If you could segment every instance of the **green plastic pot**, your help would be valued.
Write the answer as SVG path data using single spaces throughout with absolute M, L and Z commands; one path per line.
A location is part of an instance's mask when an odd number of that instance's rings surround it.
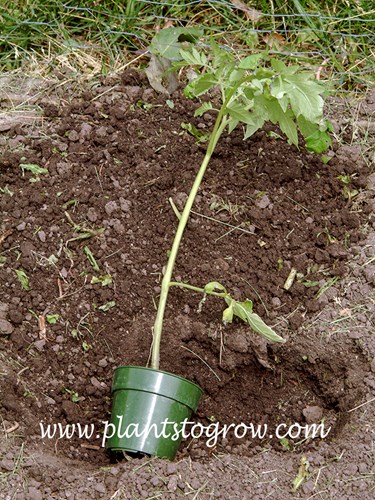
M 107 438 L 106 447 L 112 451 L 122 451 L 145 454 L 174 460 L 183 436 L 181 431 L 184 421 L 188 421 L 197 408 L 203 391 L 199 386 L 186 379 L 164 371 L 134 366 L 123 366 L 115 369 L 112 390 L 113 399 L 110 425 L 104 430 Z

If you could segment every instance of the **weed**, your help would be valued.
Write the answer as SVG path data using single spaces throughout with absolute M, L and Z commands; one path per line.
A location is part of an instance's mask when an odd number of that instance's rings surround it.
M 25 271 L 21 269 L 16 269 L 15 272 L 17 276 L 17 278 L 21 285 L 21 288 L 27 291 L 30 289 L 29 280 L 29 279 Z
M 93 276 L 90 283 L 93 284 L 101 284 L 103 287 L 112 284 L 113 280 L 112 276 L 110 275 L 105 275 L 101 276 L 97 276 L 99 277 Z
M 210 210 L 215 211 L 213 212 L 219 213 L 224 211 L 227 212 L 230 217 L 236 219 L 236 216 L 243 212 L 244 206 L 233 203 L 229 201 L 225 201 L 224 199 L 214 195 L 212 200 L 210 204 Z
M 70 395 L 70 398 L 72 402 L 77 403 L 80 401 L 80 397 L 78 393 L 78 392 L 75 391 L 67 388 L 64 388 L 62 392 Z
M 348 200 L 349 202 L 355 198 L 359 193 L 359 191 L 350 187 L 352 181 L 353 175 L 340 175 L 337 177 L 343 184 L 343 192 L 344 198 Z
M 110 301 L 98 307 L 98 310 L 103 312 L 107 312 L 108 311 L 112 308 L 116 306 L 116 302 L 114 301 Z
M 46 317 L 46 319 L 48 323 L 53 325 L 56 324 L 60 317 L 59 314 L 47 314 Z
M 99 272 L 100 270 L 99 266 L 96 261 L 91 251 L 88 246 L 85 246 L 83 250 L 90 264 L 95 271 Z

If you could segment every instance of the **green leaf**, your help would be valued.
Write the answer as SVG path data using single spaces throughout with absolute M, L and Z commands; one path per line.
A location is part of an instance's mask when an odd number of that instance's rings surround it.
M 96 261 L 89 247 L 85 246 L 83 250 L 89 261 L 94 270 L 98 272 L 100 270 L 99 266 Z
M 47 169 L 39 166 L 40 165 L 34 164 L 21 164 L 19 165 L 23 172 L 23 175 L 25 171 L 29 171 L 35 175 L 46 174 L 48 174 L 49 173 Z
M 228 132 L 229 134 L 235 129 L 239 122 L 239 121 L 232 118 L 230 118 L 228 124 Z
M 325 164 L 327 164 L 332 160 L 332 156 L 326 155 L 322 155 L 321 157 L 321 161 Z
M 203 30 L 196 28 L 171 27 L 171 28 L 162 29 L 160 32 L 155 35 L 149 47 L 150 52 L 157 56 L 161 56 L 171 61 L 177 61 L 181 60 L 180 50 L 181 50 L 183 41 L 192 42 L 203 35 Z
M 251 81 L 251 85 L 250 87 L 252 93 L 251 98 L 251 100 L 254 96 L 261 95 L 262 95 L 265 87 L 265 82 L 257 78 L 253 78 Z
M 297 121 L 298 127 L 300 131 L 304 138 L 308 137 L 315 133 L 318 129 L 319 128 L 317 123 L 313 123 L 307 120 L 306 119 L 302 114 L 297 117 Z
M 257 314 L 253 313 L 247 317 L 247 321 L 251 328 L 256 332 L 260 334 L 269 340 L 273 342 L 285 343 L 285 340 L 280 336 L 275 333 L 274 330 L 264 323 L 263 321 Z
M 112 301 L 108 302 L 99 307 L 98 306 L 98 310 L 103 311 L 101 312 L 106 312 L 112 308 L 115 307 L 116 303 L 115 301 Z
M 209 100 L 208 102 L 204 102 L 194 113 L 194 116 L 197 117 L 201 116 L 205 113 L 213 109 L 212 103 Z
M 318 130 L 305 139 L 306 149 L 309 151 L 316 153 L 322 153 L 326 151 L 332 144 L 331 138 L 328 133 L 329 132 L 325 131 Z
M 286 112 L 289 106 L 289 100 L 288 96 L 285 95 L 279 98 L 278 97 L 278 102 L 284 112 Z
M 303 456 L 301 459 L 300 464 L 297 475 L 293 481 L 292 484 L 292 492 L 296 492 L 298 489 L 306 479 L 308 476 L 309 463 L 306 457 Z
M 263 58 L 263 53 L 259 53 L 257 54 L 250 55 L 243 59 L 238 66 L 240 69 L 251 70 L 255 69 L 257 66 L 259 61 Z
M 307 280 L 306 281 L 302 281 L 302 284 L 306 287 L 314 287 L 319 285 L 319 281 L 315 281 Z
M 234 301 L 233 308 L 234 315 L 235 315 L 245 322 L 247 322 L 247 320 L 248 316 L 252 314 L 253 306 L 253 305 L 252 301 L 247 299 L 243 302 L 240 302 Z
M 60 318 L 59 314 L 49 314 L 51 315 L 46 315 L 47 322 L 50 324 L 56 324 L 59 318 Z
M 78 393 L 77 393 L 73 391 L 71 397 L 72 402 L 74 403 L 78 403 L 80 401 L 80 397 L 79 397 Z
M 251 136 L 264 125 L 265 119 L 260 116 L 253 114 L 253 119 L 252 123 L 247 123 L 247 125 L 246 130 L 244 135 L 244 139 L 246 139 Z
M 27 290 L 29 290 L 29 279 L 24 270 L 20 269 L 19 270 L 15 270 L 15 272 L 17 276 L 17 278 L 21 285 L 22 289 Z
M 227 291 L 225 287 L 220 283 L 216 281 L 214 281 L 206 284 L 204 288 L 205 293 L 209 294 L 213 292 L 213 291 L 217 291 L 227 293 Z
M 197 129 L 193 124 L 189 123 L 183 123 L 185 122 L 181 123 L 181 128 L 185 130 L 190 134 L 197 139 L 198 143 L 208 142 L 209 138 L 209 133 L 206 133 L 201 130 Z
M 224 324 L 232 323 L 233 319 L 233 303 L 232 303 L 223 311 L 222 320 Z
M 298 146 L 298 137 L 297 128 L 296 124 L 293 119 L 293 114 L 291 110 L 284 112 L 277 100 L 273 100 L 270 106 L 270 119 L 274 124 L 278 124 L 283 133 L 285 134 L 289 142 L 297 146 Z
M 274 81 L 271 87 L 271 95 L 278 99 L 284 110 L 286 110 L 286 99 L 288 99 L 292 110 L 297 118 L 301 115 L 307 120 L 313 123 L 317 123 L 321 120 L 323 113 L 323 100 L 320 94 L 324 91 L 321 84 L 315 81 L 308 80 L 312 74 L 304 72 L 303 73 L 290 75 L 279 75 Z
M 240 70 L 233 68 L 233 69 L 228 71 L 227 76 L 228 81 L 235 84 L 243 78 L 245 70 Z
M 189 98 L 197 97 L 205 93 L 212 88 L 218 84 L 217 80 L 214 74 L 207 73 L 193 79 L 184 89 L 184 95 Z
M 214 70 L 221 68 L 229 67 L 235 63 L 235 59 L 231 51 L 225 49 L 215 42 L 214 38 L 211 37 L 210 42 L 210 47 L 212 55 L 212 59 L 211 63 Z
M 101 284 L 103 287 L 112 284 L 113 280 L 111 275 L 105 275 L 101 276 L 97 276 L 99 277 L 93 276 L 90 283 L 93 284 Z
M 286 341 L 274 332 L 270 327 L 268 327 L 258 315 L 252 312 L 253 308 L 253 304 L 251 300 L 246 300 L 243 302 L 238 302 L 231 298 L 226 299 L 227 304 L 233 308 L 233 314 L 249 325 L 254 331 L 262 335 L 270 341 L 283 343 Z
M 207 62 L 207 58 L 205 54 L 202 52 L 198 52 L 198 50 L 194 47 L 189 51 L 181 49 L 180 54 L 182 58 L 188 65 L 192 65 L 205 66 Z
M 53 254 L 51 254 L 48 258 L 48 260 L 47 258 L 49 264 L 51 265 L 55 265 L 58 261 L 58 257 L 57 257 Z
M 229 114 L 233 119 L 238 121 L 239 122 L 248 123 L 252 123 L 253 121 L 253 114 L 245 108 L 244 104 L 241 103 L 237 101 L 233 101 L 226 106 L 225 112 Z
M 315 81 L 308 80 L 310 73 L 302 73 L 286 77 L 288 85 L 288 94 L 291 106 L 296 116 L 303 115 L 308 120 L 312 122 L 319 122 L 323 115 L 323 107 L 324 101 L 320 94 L 324 91 L 321 84 Z
M 283 61 L 276 59 L 271 59 L 270 64 L 271 62 L 271 67 L 276 71 L 282 73 L 286 72 L 288 68 Z
M 276 72 L 281 73 L 284 75 L 292 75 L 299 71 L 300 67 L 297 65 L 292 65 L 288 66 L 282 61 L 278 59 L 271 59 L 271 66 Z
M 85 352 L 87 352 L 92 348 L 91 344 L 90 344 L 83 340 L 82 343 L 82 347 Z

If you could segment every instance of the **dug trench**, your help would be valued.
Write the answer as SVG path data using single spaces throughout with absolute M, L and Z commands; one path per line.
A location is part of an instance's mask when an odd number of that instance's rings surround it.
M 0 208 L 2 212 L 1 233 L 1 350 L 7 361 L 1 380 L 1 415 L 8 427 L 19 422 L 19 438 L 66 456 L 104 465 L 111 459 L 101 446 L 101 436 L 83 443 L 79 438 L 40 440 L 40 423 L 93 424 L 100 430 L 111 409 L 111 382 L 115 366 L 148 364 L 153 322 L 162 274 L 177 222 L 169 197 L 181 211 L 206 147 L 180 125 L 189 122 L 205 135 L 212 127 L 214 116 L 192 117 L 198 104 L 187 100 L 178 92 L 168 99 L 155 94 L 138 73 L 125 73 L 120 81 L 107 81 L 71 100 L 41 100 L 44 116 L 43 127 L 16 127 L 2 136 Z M 176 288 L 171 289 L 161 353 L 161 368 L 197 382 L 205 391 L 195 419 L 206 426 L 213 422 L 267 424 L 271 429 L 280 424 L 323 422 L 333 428 L 327 440 L 338 436 L 351 415 L 346 412 L 358 402 L 363 392 L 362 378 L 368 370 L 368 361 L 358 342 L 346 335 L 327 343 L 330 332 L 317 332 L 303 328 L 337 292 L 334 285 L 347 274 L 348 248 L 366 236 L 362 226 L 371 209 L 365 196 L 349 199 L 339 176 L 355 174 L 349 189 L 366 192 L 367 168 L 336 153 L 328 163 L 303 149 L 288 145 L 276 128 L 266 128 L 244 142 L 241 128 L 221 139 L 207 172 L 186 231 L 174 275 L 175 280 L 203 287 L 208 281 L 220 281 L 235 298 L 253 300 L 254 310 L 286 340 L 286 345 L 271 345 L 239 322 L 224 326 L 220 320 L 224 304 L 209 296 L 202 305 L 202 296 Z M 207 448 L 203 439 L 185 441 L 179 455 L 203 459 L 217 449 L 250 456 L 267 443 L 277 448 L 294 445 L 294 441 L 239 439 L 230 434 L 214 448 Z M 293 267 L 298 274 L 288 290 L 284 285 Z M 300 449 L 316 447 L 316 441 L 309 439 L 299 442 Z M 34 164 L 48 170 L 39 174 L 29 167 Z

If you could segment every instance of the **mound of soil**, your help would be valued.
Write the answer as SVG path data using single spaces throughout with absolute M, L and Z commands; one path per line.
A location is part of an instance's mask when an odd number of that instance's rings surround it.
M 198 104 L 187 100 L 177 92 L 168 101 L 150 90 L 141 75 L 126 72 L 120 81 L 106 82 L 72 100 L 41 100 L 45 118 L 42 128 L 17 126 L 1 137 L 0 315 L 1 353 L 4 365 L 1 375 L 1 413 L 8 436 L 16 422 L 19 436 L 0 464 L 5 469 L 19 440 L 40 450 L 41 455 L 79 460 L 79 467 L 109 466 L 110 458 L 101 444 L 102 423 L 110 418 L 112 370 L 119 365 L 148 364 L 153 322 L 162 274 L 177 222 L 169 197 L 181 211 L 205 151 L 205 145 L 180 126 L 188 121 L 204 134 L 210 131 L 214 118 L 209 112 L 200 119 L 191 117 Z M 197 382 L 205 392 L 195 419 L 206 426 L 213 422 L 267 424 L 271 430 L 281 424 L 323 423 L 332 430 L 325 439 L 240 439 L 230 434 L 210 449 L 202 439 L 185 441 L 179 454 L 180 464 L 144 460 L 132 465 L 132 485 L 122 490 L 123 498 L 146 497 L 159 490 L 165 499 L 188 493 L 187 482 L 194 492 L 202 486 L 199 478 L 215 463 L 207 484 L 214 485 L 217 463 L 212 455 L 226 453 L 227 466 L 240 459 L 242 472 L 254 462 L 266 466 L 263 450 L 271 450 L 279 457 L 294 453 L 292 470 L 282 480 L 288 485 L 297 474 L 301 455 L 333 449 L 351 425 L 352 409 L 369 399 L 369 390 L 374 388 L 370 365 L 372 353 L 367 336 L 371 328 L 371 287 L 374 283 L 371 224 L 373 177 L 360 155 L 338 146 L 328 165 L 317 156 L 287 144 L 272 126 L 243 141 L 241 128 L 221 139 L 204 179 L 177 260 L 173 279 L 202 287 L 209 281 L 220 281 L 236 299 L 252 299 L 255 311 L 288 342 L 283 345 L 272 345 L 238 322 L 224 326 L 220 318 L 225 304 L 210 296 L 200 308 L 201 296 L 178 288 L 171 289 L 161 353 L 161 368 Z M 92 424 L 100 431 L 90 439 L 40 439 L 40 424 L 71 423 Z M 127 463 L 112 467 L 102 482 L 95 480 L 97 498 L 120 490 L 121 478 L 131 466 Z M 34 490 L 48 496 L 54 491 L 39 468 L 29 464 Z M 356 278 L 367 278 L 356 291 L 356 299 L 342 296 L 342 284 L 352 281 L 352 263 L 361 269 Z M 254 485 L 237 484 L 238 498 L 264 498 Z M 168 478 L 156 481 L 154 468 L 145 478 L 133 471 L 150 463 Z M 178 478 L 188 459 L 193 461 L 192 477 L 180 484 Z M 284 286 L 293 268 L 298 273 L 290 288 Z M 60 465 L 55 457 L 50 465 L 58 470 L 72 465 Z M 214 491 L 231 491 L 230 481 Z M 339 318 L 325 311 L 334 304 Z M 287 498 L 285 488 L 272 498 Z M 342 177 L 350 178 L 349 196 Z M 53 483 L 64 489 L 64 476 Z M 199 498 L 213 498 L 206 489 Z M 76 498 L 87 498 L 83 487 Z

